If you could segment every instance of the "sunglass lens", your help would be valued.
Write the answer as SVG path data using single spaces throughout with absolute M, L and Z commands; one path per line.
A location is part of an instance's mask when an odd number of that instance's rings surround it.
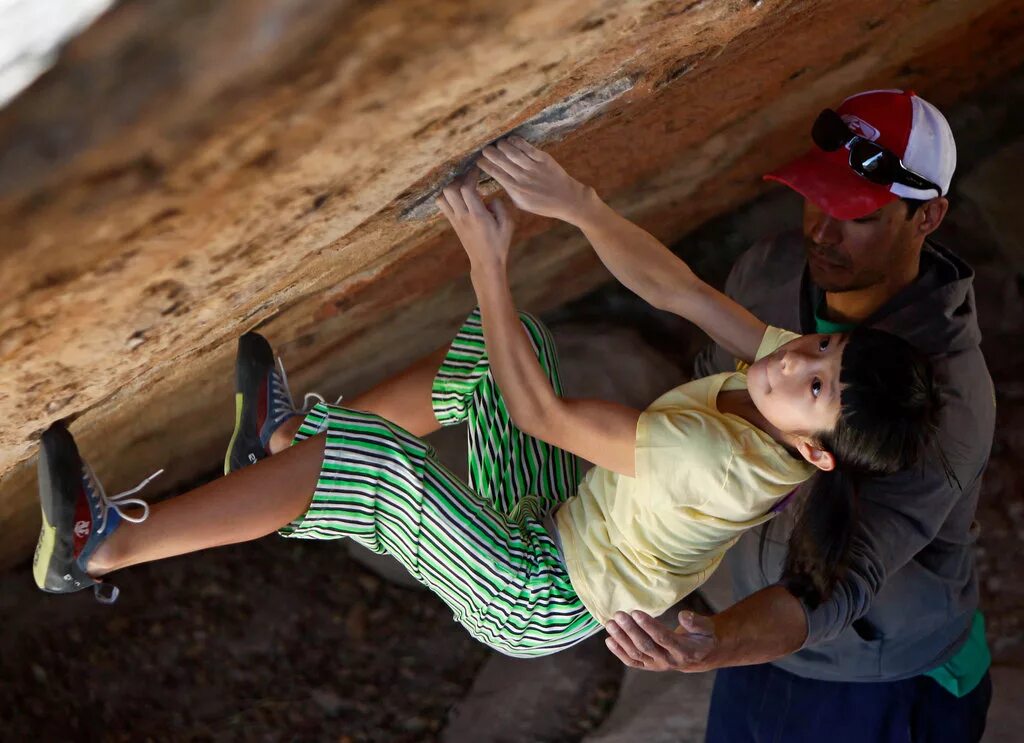
M 894 167 L 893 156 L 888 151 L 873 143 L 862 140 L 857 140 L 850 149 L 850 164 L 854 170 L 872 182 L 882 185 L 891 185 L 894 181 Z
M 823 150 L 829 152 L 835 151 L 845 144 L 852 135 L 848 128 L 839 115 L 830 109 L 826 109 L 819 114 L 812 127 L 812 138 L 816 145 Z

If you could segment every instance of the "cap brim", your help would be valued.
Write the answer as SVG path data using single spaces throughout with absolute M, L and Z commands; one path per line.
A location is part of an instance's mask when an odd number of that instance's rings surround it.
M 896 200 L 897 196 L 890 191 L 889 187 L 872 183 L 852 170 L 846 160 L 846 150 L 842 149 L 835 154 L 814 149 L 779 169 L 765 175 L 764 179 L 782 183 L 801 194 L 835 219 L 846 220 L 863 217 Z

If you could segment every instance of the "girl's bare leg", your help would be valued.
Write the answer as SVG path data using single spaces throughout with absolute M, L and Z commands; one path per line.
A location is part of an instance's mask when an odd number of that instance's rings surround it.
M 285 526 L 307 510 L 316 487 L 323 459 L 325 434 L 305 440 L 274 457 L 270 457 L 186 493 L 151 506 L 149 518 L 138 524 L 123 524 L 92 555 L 86 568 L 93 578 L 130 565 L 171 557 L 209 548 L 257 539 Z
M 376 414 L 400 426 L 414 435 L 422 437 L 440 428 L 432 407 L 431 396 L 433 380 L 447 352 L 447 346 L 424 357 L 405 370 L 377 385 L 353 400 L 344 402 L 346 407 Z M 294 417 L 284 422 L 271 436 L 270 445 L 271 454 L 275 454 L 289 447 L 302 421 L 301 417 Z

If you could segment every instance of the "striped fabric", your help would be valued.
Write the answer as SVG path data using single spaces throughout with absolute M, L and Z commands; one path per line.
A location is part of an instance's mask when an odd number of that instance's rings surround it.
M 375 552 L 391 554 L 451 608 L 455 618 L 477 639 L 503 653 L 519 657 L 541 656 L 567 648 L 602 629 L 574 592 L 555 543 L 544 527 L 543 517 L 576 491 L 578 466 L 575 456 L 525 435 L 514 427 L 489 369 L 478 310 L 472 313 L 454 340 L 433 384 L 433 405 L 442 425 L 468 424 L 470 487 L 441 464 L 429 444 L 377 415 L 320 403 L 306 416 L 295 441 L 326 432 L 325 457 L 317 487 L 308 512 L 280 531 L 285 536 L 318 539 L 351 537 Z M 522 319 L 533 346 L 557 392 L 561 394 L 553 342 L 548 331 L 536 319 L 524 314 Z

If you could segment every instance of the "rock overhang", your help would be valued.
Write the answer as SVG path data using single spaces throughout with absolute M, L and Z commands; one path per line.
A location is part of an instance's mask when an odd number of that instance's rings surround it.
M 462 252 L 433 210 L 431 195 L 490 141 L 513 130 L 544 144 L 573 172 L 666 241 L 758 192 L 760 174 L 806 147 L 806 124 L 818 109 L 862 87 L 911 86 L 941 105 L 1016 68 L 1024 57 L 1021 2 L 839 3 L 785 2 L 524 2 L 513 5 L 458 2 L 303 2 L 299 0 L 235 0 L 213 6 L 123 3 L 68 46 L 59 65 L 0 114 L 0 261 L 7 290 L 0 319 L 0 519 L 9 534 L 0 562 L 27 556 L 36 524 L 32 466 L 38 435 L 53 419 L 71 418 L 83 451 L 113 490 L 165 464 L 168 487 L 214 469 L 231 424 L 230 367 L 234 337 L 256 325 L 276 342 L 298 388 L 352 393 L 443 342 L 472 303 Z M 609 278 L 576 232 L 549 220 L 522 217 L 512 277 L 519 302 L 536 311 L 556 306 Z

